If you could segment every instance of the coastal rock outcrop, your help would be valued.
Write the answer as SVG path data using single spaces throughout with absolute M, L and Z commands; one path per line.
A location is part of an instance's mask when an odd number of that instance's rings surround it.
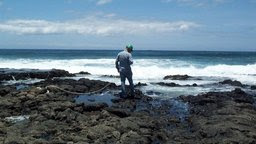
M 256 110 L 254 97 L 239 89 L 229 92 L 210 92 L 201 94 L 194 96 L 181 96 L 177 98 L 167 99 L 163 99 L 155 97 L 150 97 L 142 93 L 140 90 L 136 89 L 135 94 L 135 98 L 127 99 L 118 98 L 118 95 L 113 94 L 112 105 L 102 102 L 93 101 L 90 103 L 81 103 L 76 101 L 78 95 L 72 94 L 53 88 L 46 88 L 50 85 L 54 85 L 68 91 L 79 92 L 85 93 L 97 90 L 109 84 L 108 82 L 87 79 L 83 78 L 78 80 L 68 79 L 46 79 L 42 81 L 33 84 L 29 84 L 26 89 L 16 89 L 16 85 L 0 85 L 0 143 L 140 143 L 144 144 L 149 143 L 256 143 L 256 129 L 255 125 L 256 121 Z M 112 83 L 105 90 L 112 91 L 117 91 L 120 87 Z M 172 86 L 182 86 L 184 85 L 170 84 Z M 104 93 L 97 96 L 104 97 Z M 8 121 L 11 119 L 15 119 L 15 121 Z M 128 93 L 130 89 L 127 87 Z
M 182 85 L 174 83 L 173 82 L 169 83 L 159 82 L 160 83 L 155 83 L 162 86 L 175 87 L 194 87 L 199 86 L 195 83 L 191 85 L 187 84 L 188 85 Z
M 165 80 L 169 79 L 170 80 L 188 80 L 188 79 L 193 77 L 186 75 L 168 75 L 163 78 Z
M 55 69 L 47 70 L 28 69 L 19 69 L 21 70 L 13 69 L 2 69 L 0 72 L 0 81 L 17 80 L 25 80 L 30 78 L 33 79 L 49 79 L 55 77 L 70 77 L 75 75 L 68 72 L 69 71 Z
M 254 124 L 256 121 L 255 117 L 256 113 L 255 102 L 254 98 L 246 93 L 240 89 L 236 89 L 231 92 L 211 92 L 195 96 L 180 97 L 185 101 L 189 103 L 191 108 L 190 111 L 189 123 L 191 131 L 201 142 L 206 143 L 217 143 L 221 142 L 228 143 L 255 143 L 256 130 Z
M 236 80 L 232 81 L 234 80 L 227 79 L 229 80 L 225 80 L 221 82 L 218 83 L 223 84 L 227 84 L 233 86 L 243 87 L 243 84 L 240 82 Z
M 198 77 L 194 77 L 187 75 L 168 75 L 166 76 L 162 79 L 167 80 L 202 80 L 202 79 Z
M 76 74 L 89 75 L 91 75 L 91 73 L 82 71 L 78 72 L 80 73 L 74 73 Z
M 103 75 L 100 77 L 113 78 L 120 78 L 120 76 L 118 75 Z
M 107 84 L 107 82 L 85 79 L 79 79 L 79 80 L 65 79 L 48 79 L 32 84 L 31 83 L 27 89 L 16 90 L 14 86 L 2 86 L 1 88 L 0 107 L 2 111 L 0 113 L 0 128 L 1 126 L 0 142 L 4 141 L 8 143 L 16 142 L 33 143 L 65 143 L 69 142 L 76 143 L 80 142 L 85 143 L 116 143 L 120 142 L 125 143 L 141 142 L 142 143 L 163 142 L 168 140 L 168 134 L 164 132 L 166 130 L 165 126 L 168 125 L 168 113 L 171 103 L 163 107 L 152 106 L 153 99 L 144 95 L 141 91 L 137 90 L 135 92 L 135 98 L 131 99 L 115 99 L 113 105 L 110 106 L 105 103 L 96 103 L 92 104 L 80 103 L 75 103 L 76 95 L 66 93 L 57 89 L 47 89 L 46 86 L 55 85 L 65 90 L 79 92 L 88 92 L 101 88 Z M 24 114 L 30 118 L 26 119 L 22 119 L 14 123 L 9 123 L 8 121 L 4 121 L 5 118 L 15 116 L 23 117 Z M 111 84 L 106 88 L 116 90 L 119 88 L 114 84 Z M 155 114 L 164 116 L 162 118 L 151 117 Z M 155 132 L 156 128 L 160 131 Z M 13 135 L 15 135 L 15 139 L 13 139 Z M 18 139 L 20 141 L 14 141 Z

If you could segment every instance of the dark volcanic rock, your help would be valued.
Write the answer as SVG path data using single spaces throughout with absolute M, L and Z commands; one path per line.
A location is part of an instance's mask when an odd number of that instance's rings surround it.
M 126 111 L 128 110 L 121 109 L 109 108 L 105 109 L 109 112 L 122 118 L 127 117 L 131 115 L 130 112 Z
M 83 108 L 84 111 L 88 111 L 89 112 L 94 111 L 98 111 L 103 109 L 109 106 L 105 103 L 95 103 L 97 104 L 92 104 L 84 105 Z
M 179 87 L 182 86 L 178 84 L 171 82 L 173 83 L 169 83 L 159 82 L 160 83 L 155 83 L 162 86 L 175 87 Z
M 0 96 L 3 96 L 7 94 L 13 90 L 14 90 L 14 87 L 12 86 L 0 86 Z
M 248 95 L 243 91 L 242 90 L 238 88 L 231 92 L 211 92 L 204 94 L 196 96 L 193 96 L 181 97 L 184 101 L 189 102 L 189 103 L 197 105 L 197 104 L 202 105 L 207 105 L 207 103 L 211 103 L 220 104 L 224 101 L 232 100 L 232 101 L 248 103 L 252 104 L 254 101 L 253 97 L 249 95 Z
M 120 76 L 116 75 L 102 75 L 101 77 L 116 78 L 120 78 Z
M 88 92 L 100 89 L 109 83 L 107 82 L 85 79 L 76 80 L 68 79 L 50 79 L 30 85 L 27 89 L 16 90 L 14 86 L 0 86 L 0 143 L 256 143 L 256 129 L 255 125 L 256 121 L 256 113 L 255 102 L 252 96 L 247 94 L 239 88 L 231 92 L 211 92 L 194 96 L 182 96 L 177 99 L 159 99 L 146 96 L 141 91 L 136 89 L 135 94 L 135 98 L 127 99 L 115 99 L 113 104 L 109 106 L 105 103 L 88 104 L 84 103 L 78 104 L 75 100 L 76 96 L 56 89 L 46 89 L 45 87 L 49 85 L 56 85 L 65 90 L 81 92 Z M 5 117 L 29 115 L 29 119 L 16 123 L 12 123 L 5 121 Z M 106 89 L 111 90 L 117 90 L 119 87 L 114 84 L 110 84 Z M 126 88 L 129 96 L 129 87 Z M 172 86 L 178 85 L 176 84 L 169 84 Z
M 82 71 L 76 74 L 90 75 L 91 75 L 91 73 Z
M 227 84 L 232 86 L 236 86 L 243 87 L 243 84 L 241 82 L 234 80 L 235 81 L 229 80 L 225 80 L 219 83 L 222 84 Z
M 99 80 L 91 80 L 83 78 L 82 78 L 77 81 L 78 80 L 68 79 L 50 79 L 46 81 L 39 82 L 32 85 L 40 86 L 44 86 L 45 87 L 51 85 L 55 85 L 59 87 L 68 91 L 82 93 L 84 93 L 96 91 L 101 89 L 107 85 L 109 85 L 104 89 L 117 89 L 117 86 L 113 83 L 104 82 Z M 58 92 L 60 90 L 52 89 L 52 91 Z
M 195 83 L 193 84 L 191 85 L 195 87 L 197 86 L 199 86 Z
M 188 80 L 188 79 L 193 77 L 186 75 L 168 75 L 164 77 L 164 80 L 170 79 L 171 80 Z
M 51 70 L 42 70 L 26 69 L 22 70 L 24 69 L 19 70 L 13 69 L 5 69 L 4 71 L 0 72 L 0 81 L 2 81 L 7 80 L 5 81 L 12 80 L 25 80 L 30 78 L 35 79 L 35 78 L 40 79 L 49 79 L 55 77 L 66 77 L 75 76 L 64 70 L 53 69 Z
M 256 85 L 254 85 L 252 86 L 251 87 L 252 90 L 256 90 Z
M 148 86 L 146 85 L 148 84 L 139 82 L 135 85 L 135 87 Z
M 163 93 L 152 91 L 146 91 L 146 94 L 149 95 L 161 95 Z
M 9 142 L 15 140 L 26 143 L 66 143 L 70 142 L 77 143 L 136 143 L 134 142 L 147 143 L 158 142 L 163 143 L 163 141 L 168 139 L 168 134 L 164 132 L 169 121 L 165 111 L 168 111 L 170 107 L 155 107 L 157 110 L 150 112 L 152 105 L 150 104 L 153 99 L 150 97 L 144 95 L 141 91 L 137 90 L 135 92 L 135 97 L 128 99 L 118 99 L 110 108 L 106 103 L 86 104 L 77 104 L 75 100 L 76 95 L 71 94 L 52 88 L 46 88 L 46 86 L 53 85 L 69 91 L 80 92 L 86 93 L 100 89 L 110 83 L 101 81 L 85 79 L 74 80 L 70 79 L 47 79 L 47 80 L 32 84 L 31 83 L 27 89 L 16 90 L 14 86 L 1 86 L 0 89 L 1 96 L 0 97 L 0 143 Z M 16 124 L 6 123 L 2 124 L 2 120 L 7 117 L 14 116 L 21 116 L 23 115 L 28 115 L 29 119 Z M 111 83 L 106 89 L 113 90 L 119 89 L 116 85 Z M 158 113 L 164 116 L 163 118 L 150 116 L 149 113 Z M 141 105 L 145 105 L 146 110 L 140 110 Z M 129 96 L 129 88 L 127 88 L 128 94 Z
M 155 83 L 162 86 L 175 87 L 194 87 L 199 86 L 195 83 L 192 85 L 187 85 L 189 84 L 185 85 L 180 85 L 172 82 L 170 83 L 158 82 L 160 83 Z
M 221 142 L 230 143 L 255 143 L 256 130 L 254 124 L 256 121 L 255 117 L 256 113 L 256 109 L 254 105 L 254 100 L 252 96 L 247 94 L 240 89 L 236 89 L 231 92 L 211 92 L 195 96 L 180 97 L 185 101 L 189 103 L 191 108 L 190 110 L 191 116 L 190 114 L 189 121 L 190 129 L 194 136 L 200 139 L 204 143 L 217 143 Z

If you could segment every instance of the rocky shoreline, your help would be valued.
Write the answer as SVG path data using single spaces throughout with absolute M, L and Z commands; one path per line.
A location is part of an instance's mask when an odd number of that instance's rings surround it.
M 85 93 L 97 90 L 105 86 L 108 82 L 93 80 L 82 78 L 78 80 L 68 79 L 63 79 L 63 77 L 71 77 L 76 75 L 62 70 L 51 70 L 47 71 L 35 70 L 17 70 L 1 69 L 0 76 L 1 83 L 0 88 L 0 143 L 9 144 L 19 144 L 34 143 L 43 144 L 76 143 L 80 144 L 89 143 L 117 143 L 121 144 L 144 143 L 151 143 L 155 144 L 162 143 L 256 143 L 256 115 L 255 96 L 246 93 L 238 88 L 230 92 L 212 92 L 196 95 L 198 96 L 183 96 L 173 99 L 165 99 L 153 98 L 145 95 L 137 89 L 135 99 L 120 99 L 115 93 L 111 99 L 111 105 L 103 102 L 97 103 L 77 103 L 78 95 L 71 94 L 52 88 L 47 88 L 48 85 L 55 85 L 65 90 L 74 92 Z M 45 79 L 41 81 L 26 86 L 18 89 L 16 85 L 4 85 L 3 82 L 9 80 L 13 80 L 13 76 L 17 80 L 34 78 Z M 120 87 L 112 83 L 106 87 L 105 91 L 116 91 Z M 232 80 L 223 82 L 223 84 L 232 84 Z M 233 84 L 237 86 L 244 86 L 236 81 Z M 181 86 L 174 84 L 168 85 L 171 86 Z M 138 87 L 146 84 L 137 84 Z M 164 86 L 169 84 L 161 83 Z M 185 76 L 186 79 L 191 77 Z

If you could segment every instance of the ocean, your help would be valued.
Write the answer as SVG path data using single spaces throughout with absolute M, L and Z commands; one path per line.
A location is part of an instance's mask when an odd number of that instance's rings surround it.
M 142 82 L 149 85 L 140 89 L 144 92 L 153 91 L 161 93 L 161 97 L 172 97 L 189 94 L 196 94 L 209 91 L 225 91 L 234 89 L 234 87 L 217 85 L 217 83 L 226 79 L 238 80 L 247 85 L 256 85 L 256 52 L 222 52 L 190 51 L 146 51 L 134 50 L 133 55 L 134 63 L 132 67 L 134 80 L 134 83 Z M 115 58 L 119 51 L 115 50 L 51 50 L 47 49 L 37 50 L 26 49 L 18 50 L 0 49 L 0 68 L 13 68 L 18 69 L 22 68 L 41 69 L 49 69 L 53 68 L 66 70 L 72 73 L 76 73 L 82 71 L 90 72 L 93 75 L 80 75 L 76 78 L 86 77 L 87 78 L 108 81 L 120 84 L 120 80 L 118 78 L 102 77 L 102 75 L 118 75 L 118 74 L 115 68 Z M 167 75 L 175 75 L 178 74 L 185 74 L 202 79 L 203 80 L 189 80 L 185 81 L 171 80 L 163 80 L 163 77 Z M 191 84 L 195 83 L 199 85 L 198 87 L 174 87 L 172 88 L 163 86 L 155 85 L 158 82 L 174 82 L 181 85 Z

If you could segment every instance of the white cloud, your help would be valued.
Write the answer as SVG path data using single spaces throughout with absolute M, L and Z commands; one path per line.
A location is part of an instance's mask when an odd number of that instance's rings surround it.
M 178 3 L 188 5 L 197 6 L 201 7 L 199 6 L 203 6 L 211 4 L 219 4 L 224 3 L 232 0 L 162 0 L 162 2 L 167 3 L 175 2 Z
M 162 33 L 181 32 L 186 31 L 199 26 L 199 25 L 193 22 L 185 21 L 168 22 L 156 21 L 139 21 L 119 19 L 110 18 L 106 18 L 88 17 L 88 18 L 76 20 L 66 21 L 61 22 L 59 21 L 34 20 L 11 20 L 3 22 L 0 22 L 0 32 L 7 32 L 17 34 L 42 34 L 40 35 L 47 34 L 72 34 L 93 35 L 105 36 L 110 35 L 140 35 L 154 33 Z
M 114 0 L 85 0 L 83 1 L 94 3 L 97 5 L 104 5 L 112 2 Z M 65 0 L 66 3 L 70 4 L 78 1 L 74 0 Z M 2 0 L 0 0 L 0 1 L 1 1 Z
M 103 5 L 109 3 L 113 2 L 111 1 L 113 0 L 98 0 L 96 4 L 99 5 Z
M 220 3 L 228 1 L 229 0 L 161 0 L 164 2 L 174 2 L 187 3 L 200 2 L 213 2 Z

